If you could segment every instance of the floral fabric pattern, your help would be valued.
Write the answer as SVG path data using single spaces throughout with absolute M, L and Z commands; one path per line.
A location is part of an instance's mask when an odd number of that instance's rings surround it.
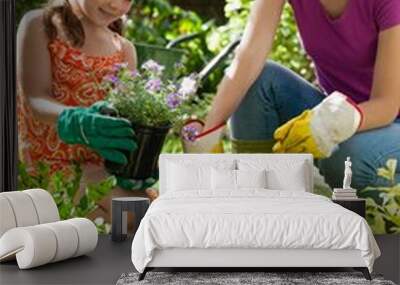
M 113 73 L 113 65 L 123 62 L 123 54 L 122 49 L 109 56 L 92 56 L 86 55 L 79 50 L 72 47 L 60 39 L 56 39 L 49 43 L 48 47 L 51 59 L 52 77 L 52 91 L 51 96 L 62 104 L 69 106 L 78 106 L 87 107 L 100 100 L 104 100 L 105 94 L 99 87 L 102 81 L 105 76 Z M 57 132 L 56 125 L 51 125 L 38 120 L 34 115 L 22 93 L 18 91 L 17 102 L 18 118 L 19 152 L 20 160 L 27 164 L 29 169 L 35 161 L 43 161 L 50 164 L 52 171 L 64 169 L 70 165 L 73 161 L 82 162 L 89 162 L 98 165 L 102 164 L 103 160 L 99 155 L 83 145 L 68 145 L 61 141 Z

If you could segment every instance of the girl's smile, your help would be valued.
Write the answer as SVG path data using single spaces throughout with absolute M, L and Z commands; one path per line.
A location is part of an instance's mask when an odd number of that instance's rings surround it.
M 107 26 L 119 18 L 128 13 L 132 5 L 132 0 L 71 0 L 71 4 L 76 3 L 79 9 L 84 16 L 88 19 L 95 24 L 99 26 Z
M 119 15 L 115 15 L 114 13 L 106 11 L 104 8 L 100 7 L 98 10 L 102 16 L 103 17 L 107 20 L 110 21 L 114 20 L 119 17 Z

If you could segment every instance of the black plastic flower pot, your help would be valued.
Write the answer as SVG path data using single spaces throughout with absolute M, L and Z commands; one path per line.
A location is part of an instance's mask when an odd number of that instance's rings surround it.
M 158 127 L 151 127 L 136 125 L 132 123 L 132 126 L 135 132 L 137 148 L 134 152 L 124 152 L 128 159 L 128 163 L 124 165 L 105 160 L 105 166 L 108 172 L 121 177 L 133 179 L 146 179 L 153 175 L 158 170 L 158 161 L 166 136 L 172 126 Z

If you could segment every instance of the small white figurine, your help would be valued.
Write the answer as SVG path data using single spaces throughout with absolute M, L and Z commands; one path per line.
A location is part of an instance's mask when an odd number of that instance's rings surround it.
M 353 189 L 351 188 L 352 170 L 351 171 L 352 162 L 350 161 L 350 157 L 347 157 L 347 159 L 345 162 L 344 180 L 343 181 L 343 189 Z

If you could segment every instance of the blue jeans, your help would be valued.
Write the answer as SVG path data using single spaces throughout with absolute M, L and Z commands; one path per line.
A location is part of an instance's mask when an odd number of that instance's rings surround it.
M 268 61 L 260 75 L 252 86 L 231 118 L 230 123 L 233 140 L 242 141 L 272 141 L 274 131 L 280 126 L 292 118 L 301 114 L 304 110 L 313 108 L 323 100 L 325 95 L 311 84 L 290 70 L 276 63 Z M 317 166 L 328 184 L 332 187 L 342 187 L 344 172 L 344 162 L 347 156 L 351 156 L 353 174 L 351 187 L 359 190 L 369 186 L 388 185 L 387 181 L 377 176 L 377 168 L 384 167 L 387 160 L 391 158 L 397 159 L 399 165 L 395 177 L 398 184 L 400 180 L 400 118 L 393 123 L 386 127 L 358 133 L 346 141 L 340 144 L 338 149 L 328 158 L 316 161 Z

